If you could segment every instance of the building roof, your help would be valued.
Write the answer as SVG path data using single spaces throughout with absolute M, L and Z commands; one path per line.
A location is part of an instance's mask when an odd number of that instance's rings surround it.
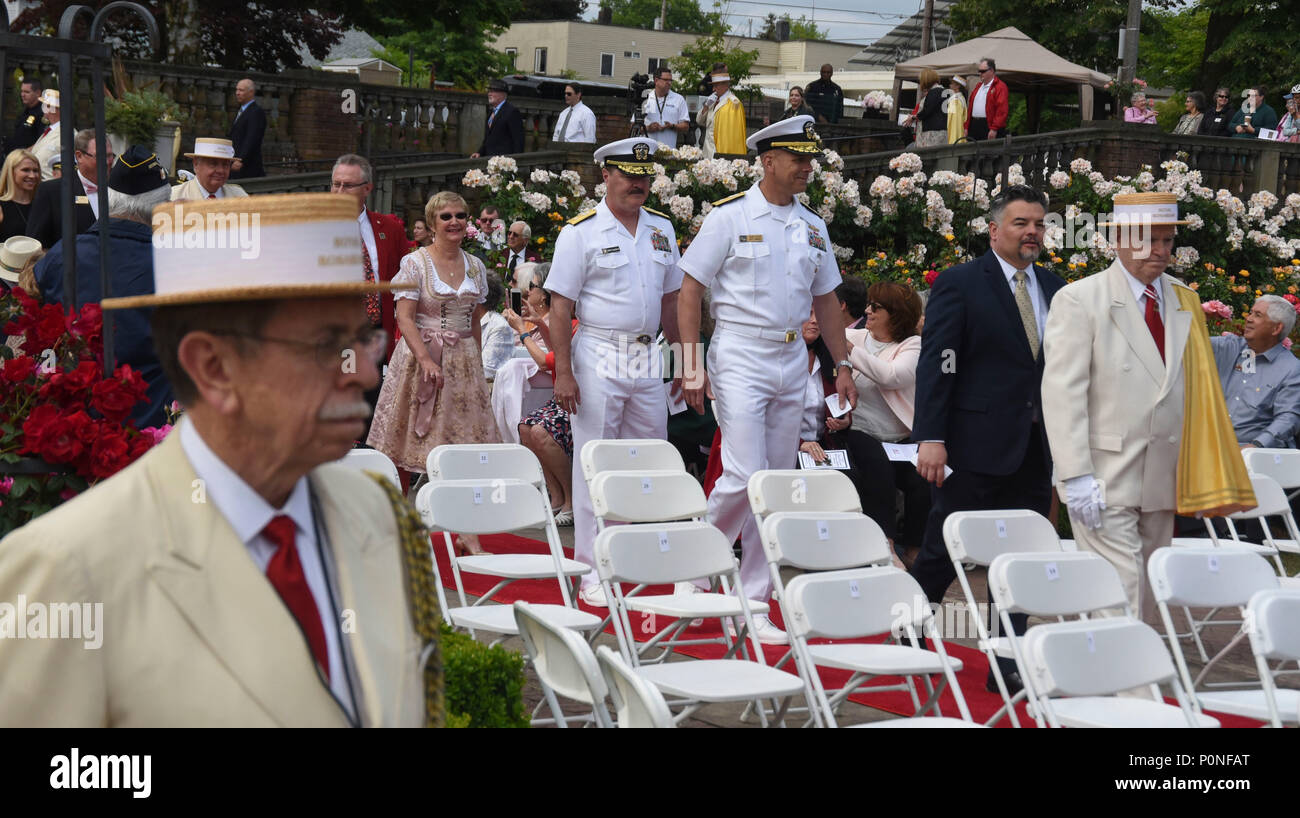
M 921 36 L 923 20 L 923 10 L 916 13 L 868 46 L 850 63 L 892 67 L 896 64 L 921 55 Z M 957 38 L 945 22 L 954 0 L 934 0 L 931 33 L 931 52 L 956 44 Z

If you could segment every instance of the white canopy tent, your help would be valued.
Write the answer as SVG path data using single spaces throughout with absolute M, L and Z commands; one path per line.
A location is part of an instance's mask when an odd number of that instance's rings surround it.
M 1014 27 L 1007 27 L 996 31 L 898 64 L 895 69 L 894 98 L 898 100 L 903 80 L 917 81 L 923 69 L 933 68 L 945 83 L 954 75 L 960 75 L 967 79 L 967 87 L 973 89 L 978 82 L 977 65 L 983 58 L 995 60 L 997 76 L 1013 90 L 1031 92 L 1031 100 L 1035 97 L 1034 91 L 1078 89 L 1081 115 L 1084 122 L 1093 118 L 1093 88 L 1103 88 L 1111 78 L 1107 75 L 1070 62 L 1042 46 Z

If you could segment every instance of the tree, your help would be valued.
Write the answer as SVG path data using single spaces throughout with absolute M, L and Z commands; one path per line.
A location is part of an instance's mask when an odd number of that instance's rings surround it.
M 515 16 L 516 20 L 577 20 L 587 10 L 587 0 L 523 0 L 523 6 Z
M 229 0 L 146 0 L 142 3 L 154 16 L 160 30 L 160 61 L 182 64 L 215 63 L 223 67 L 273 72 L 303 64 L 297 48 L 304 45 L 315 59 L 322 59 L 343 35 L 339 12 L 328 8 L 328 4 L 303 0 L 269 3 L 251 3 Z M 54 35 L 63 12 L 71 5 L 86 5 L 96 12 L 110 0 L 49 0 L 22 13 L 12 24 L 15 31 L 45 35 Z M 114 44 L 116 54 L 126 58 L 151 58 L 142 36 L 143 28 L 136 17 L 120 13 L 108 19 L 119 22 L 106 28 L 104 39 Z
M 714 3 L 712 11 L 706 12 L 701 9 L 698 0 L 668 0 L 664 30 L 680 31 L 699 34 L 722 33 L 728 29 L 719 3 Z M 660 16 L 661 0 L 608 0 L 604 4 L 611 9 L 611 24 L 643 28 L 650 28 L 654 19 Z
M 435 29 L 378 38 L 383 48 L 373 54 L 401 67 L 407 67 L 411 48 L 415 57 L 414 74 L 408 81 L 417 86 L 428 86 L 430 71 L 434 72 L 437 79 L 451 81 L 458 87 L 481 90 L 490 79 L 501 76 L 513 70 L 513 62 L 509 56 L 486 45 L 489 34 L 499 34 L 504 28 L 493 28 L 478 34 L 453 33 L 436 26 Z
M 780 20 L 790 25 L 789 40 L 826 40 L 827 32 L 818 28 L 814 21 L 809 21 L 803 14 L 796 20 L 791 20 L 789 13 L 781 16 Z M 763 27 L 758 35 L 758 39 L 777 40 L 777 33 L 776 28 L 778 19 L 775 14 L 769 13 L 763 23 Z
M 741 82 L 749 76 L 751 67 L 758 56 L 758 50 L 745 50 L 738 47 L 736 38 L 730 38 L 734 45 L 729 49 L 722 33 L 716 32 L 699 39 L 694 43 L 684 48 L 681 56 L 670 59 L 677 86 L 690 94 L 699 86 L 716 61 L 726 63 L 733 88 L 740 89 Z

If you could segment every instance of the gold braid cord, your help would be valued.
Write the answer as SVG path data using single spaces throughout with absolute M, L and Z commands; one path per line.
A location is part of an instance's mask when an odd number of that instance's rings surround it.
M 425 727 L 443 727 L 445 723 L 444 670 L 439 641 L 439 625 L 441 618 L 436 590 L 429 536 L 417 511 L 388 480 L 375 473 L 367 472 L 385 491 L 393 508 L 403 555 L 408 599 L 416 632 L 424 644 L 427 656 L 423 670 L 425 689 L 426 713 Z

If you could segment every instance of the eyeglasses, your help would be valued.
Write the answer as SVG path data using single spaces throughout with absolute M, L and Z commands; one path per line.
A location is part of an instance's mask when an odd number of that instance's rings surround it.
M 508 231 L 507 235 L 510 237 L 522 237 L 522 233 L 518 231 Z
M 212 330 L 211 334 L 244 338 L 264 342 L 284 344 L 310 350 L 317 365 L 324 369 L 337 367 L 342 368 L 346 362 L 355 357 L 357 353 L 367 356 L 377 365 L 381 362 L 387 349 L 388 333 L 382 329 L 367 326 L 354 337 L 344 338 L 336 336 L 320 341 L 308 341 L 251 334 L 225 330 Z
M 1225 99 L 1229 98 L 1227 94 L 1215 94 L 1216 98 Z
M 464 211 L 455 213 L 443 212 L 438 214 L 439 219 L 444 222 L 449 221 L 453 218 L 462 221 L 466 221 L 468 218 L 468 214 Z
M 371 183 L 365 182 L 351 183 L 336 181 L 331 181 L 331 190 L 352 190 L 362 187 Z
M 888 311 L 888 309 L 883 305 L 879 302 L 873 301 L 867 304 L 867 307 L 874 312 L 874 311 L 881 310 Z
M 575 92 L 570 91 L 565 91 L 563 95 L 567 97 L 576 95 L 573 93 Z

